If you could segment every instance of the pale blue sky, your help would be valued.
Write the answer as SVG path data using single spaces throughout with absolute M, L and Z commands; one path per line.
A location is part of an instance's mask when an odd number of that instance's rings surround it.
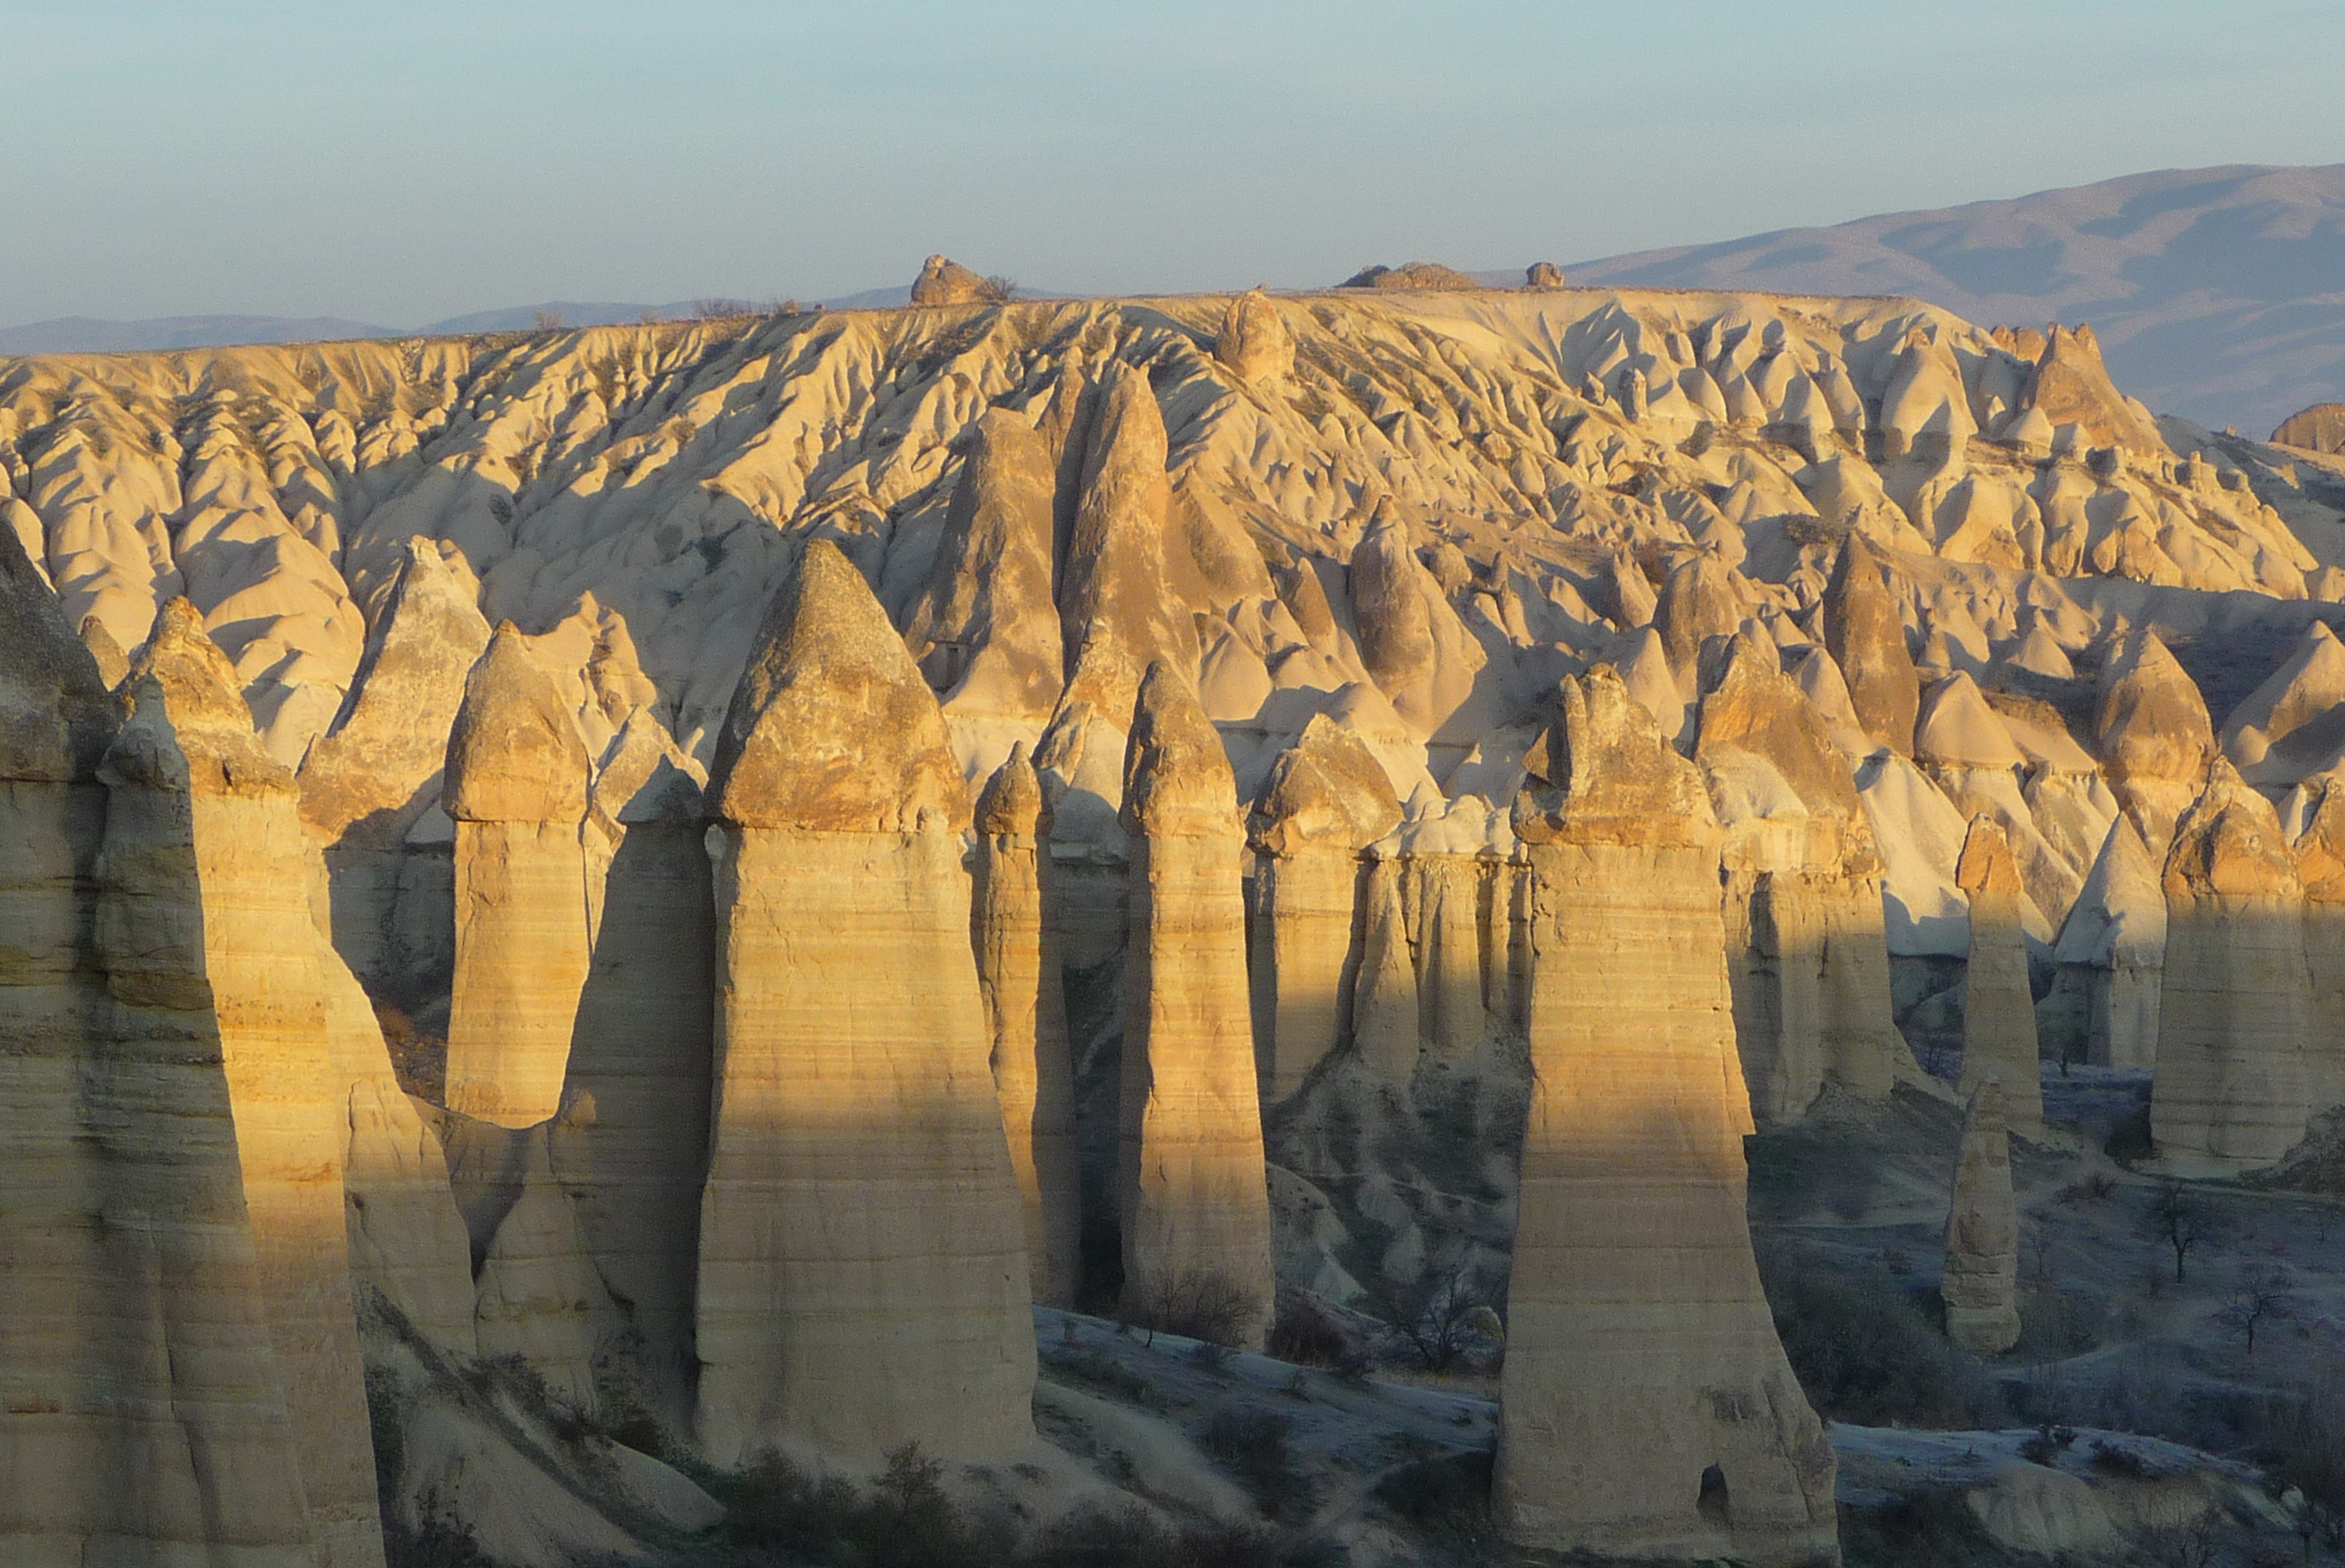
M 1890 0 L 1198 0 L 1176 5 L 1031 0 L 872 0 L 828 5 L 701 0 L 341 4 L 239 0 L 1 2 L 0 324 L 61 315 L 334 314 L 398 326 L 526 300 L 838 294 L 907 279 L 931 250 L 1038 287 L 1105 291 L 1333 282 L 1364 263 L 1424 257 L 1475 268 L 1564 260 L 2040 190 L 2172 165 L 2345 162 L 2345 6 L 2337 0 L 1962 0 L 1915 5 Z

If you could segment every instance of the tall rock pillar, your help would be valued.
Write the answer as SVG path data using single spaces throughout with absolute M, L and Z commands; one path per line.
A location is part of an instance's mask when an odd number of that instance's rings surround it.
M 455 953 L 446 1072 L 448 1106 L 477 1119 L 516 1128 L 545 1121 L 558 1110 L 579 1000 L 590 966 L 586 866 L 582 832 L 589 776 L 585 747 L 553 681 L 510 623 L 505 623 L 468 677 L 446 752 L 442 802 L 455 824 Z
M 345 1229 L 343 1167 L 349 1127 L 349 1087 L 337 1071 L 319 939 L 310 907 L 309 855 L 293 774 L 262 747 L 230 662 L 204 635 L 199 613 L 183 599 L 167 604 L 125 688 L 133 707 L 99 771 L 109 789 L 100 932 L 120 1040 L 147 1046 L 164 1040 L 218 1076 L 197 1075 L 153 1109 L 200 1116 L 206 1102 L 224 1094 L 234 1188 L 214 1194 L 217 1217 L 245 1232 L 219 1237 L 224 1259 L 249 1249 L 252 1288 L 267 1326 L 264 1353 L 280 1384 L 294 1451 L 283 1457 L 300 1492 L 322 1564 L 381 1564 L 383 1550 Z M 150 1169 L 149 1223 L 189 1201 L 160 1165 Z M 181 1333 L 201 1339 L 202 1317 L 175 1301 Z
M 1358 891 L 1364 877 L 1360 853 L 1399 823 L 1402 809 L 1383 767 L 1356 736 L 1320 713 L 1310 720 L 1297 744 L 1279 757 L 1249 825 L 1257 858 L 1254 933 L 1254 1024 L 1263 1103 L 1287 1099 L 1344 1036 L 1347 1007 L 1360 957 Z
M 1609 666 L 1565 682 L 1562 721 L 1532 750 L 1515 819 L 1535 877 L 1530 1044 L 1535 1084 L 1525 1140 L 1494 1500 L 1502 1530 L 1525 1546 L 1621 1557 L 1730 1558 L 1758 1563 L 1803 1563 L 1836 1555 L 1833 1454 L 1776 1339 L 1748 1237 L 1741 1138 L 1751 1123 L 1733 1041 L 1719 895 L 1719 835 L 1699 772 L 1674 752 Z
M 2018 1342 L 2021 1327 L 2016 1307 L 2018 1232 L 2001 1080 L 1991 1071 L 1980 1079 L 1970 1095 L 1949 1206 L 1941 1287 L 1949 1339 L 1979 1356 L 1999 1355 Z
M 2037 1030 L 2020 907 L 2025 889 L 2002 830 L 1991 817 L 1974 817 L 1957 864 L 1957 882 L 1970 904 L 1960 1093 L 1969 1098 L 1991 1077 L 2001 1081 L 1996 1114 L 2005 1126 L 2030 1137 L 2042 1135 L 2043 1111 Z
M 2304 1049 L 2313 1002 L 2302 928 L 2304 903 L 2294 856 L 2272 806 L 2220 756 L 2209 768 L 2205 789 L 2176 826 L 2163 875 L 2168 914 L 2152 1104 L 2153 1138 L 2162 1154 L 2240 1167 L 2274 1161 L 2303 1136 L 2308 1114 Z
M 1081 1283 L 1081 1207 L 1072 1056 L 1066 1029 L 1065 992 L 1056 932 L 1045 917 L 1044 880 L 1049 871 L 1049 823 L 1039 780 L 1022 741 L 988 782 L 977 803 L 971 933 L 991 1035 L 991 1066 L 1024 1214 L 1026 1243 L 1035 1301 L 1060 1308 L 1074 1306 Z
M 1163 1319 L 1213 1297 L 1227 1299 L 1232 1343 L 1259 1347 L 1271 1325 L 1274 1291 L 1267 1176 L 1250 1025 L 1239 856 L 1243 849 L 1232 773 L 1220 739 L 1182 677 L 1162 663 L 1151 665 L 1140 689 L 1127 755 L 1121 822 L 1131 841 L 1129 947 L 1119 1124 L 1118 1190 L 1126 1304 Z
M 710 793 L 719 828 L 716 1062 L 709 1170 L 703 1201 L 697 1301 L 698 1442 L 713 1462 L 730 1465 L 788 1440 L 867 1462 L 912 1440 L 939 1456 L 998 1459 L 1029 1442 L 1035 1359 L 1020 1207 L 987 1060 L 988 1037 L 969 934 L 971 887 L 960 857 L 970 806 L 937 702 L 864 580 L 833 544 L 815 541 L 770 609 L 720 735 Z

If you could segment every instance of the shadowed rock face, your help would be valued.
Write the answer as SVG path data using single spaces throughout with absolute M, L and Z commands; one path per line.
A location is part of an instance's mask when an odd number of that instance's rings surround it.
M 1957 882 L 1969 901 L 1970 946 L 1967 968 L 1963 1034 L 1964 1054 L 1959 1091 L 1969 1096 L 1991 1078 L 1999 1083 L 1997 1110 L 2006 1125 L 2025 1134 L 2040 1134 L 2043 1117 L 2037 1031 L 2018 903 L 2024 890 L 2002 830 L 1983 815 L 1971 822 L 1957 868 Z
M 1079 1290 L 1081 1207 L 1072 1057 L 1067 1038 L 1065 987 L 1056 933 L 1046 918 L 1049 826 L 1040 781 L 1021 742 L 989 780 L 976 805 L 971 934 L 991 1033 L 993 1075 L 1024 1213 L 1026 1243 L 1035 1300 L 1047 1305 L 1072 1306 Z
M 2305 1050 L 2311 998 L 2303 931 L 2303 897 L 2295 857 L 2271 805 L 2219 757 L 2208 774 L 2205 789 L 2176 826 L 2163 874 L 2168 917 L 2152 1113 L 2153 1135 L 2161 1153 L 2233 1165 L 2269 1163 L 2301 1138 L 2308 1115 Z
M 716 1064 L 710 1159 L 701 1215 L 696 1316 L 697 1441 L 713 1462 L 736 1465 L 763 1448 L 793 1442 L 871 1462 L 909 1441 L 942 1456 L 1000 1459 L 1029 1439 L 1035 1365 L 1021 1209 L 991 1073 L 987 1026 L 970 939 L 971 887 L 960 855 L 970 812 L 934 699 L 862 579 L 832 545 L 816 543 L 776 603 L 730 713 L 711 790 L 719 821 Z
M 1247 975 L 1240 832 L 1234 785 L 1220 740 L 1181 676 L 1161 664 L 1150 670 L 1134 713 L 1125 770 L 1123 821 L 1132 844 L 1118 1181 L 1126 1307 L 1169 1320 L 1206 1298 L 1227 1298 L 1230 1342 L 1259 1346 L 1269 1330 L 1274 1294 L 1270 1217 Z
M 1360 852 L 1399 825 L 1402 811 L 1385 770 L 1362 742 L 1322 715 L 1314 716 L 1294 746 L 1281 755 L 1250 818 L 1250 836 L 1258 856 L 1254 892 L 1253 1027 L 1265 1104 L 1287 1098 L 1345 1035 L 1347 1002 L 1356 974 L 1356 894 L 1361 879 Z
M 1947 1224 L 1941 1291 L 1946 1305 L 1947 1334 L 1954 1343 L 1976 1356 L 1997 1356 L 2017 1343 L 2021 1326 L 2015 1305 L 2018 1257 L 2018 1226 L 2001 1078 L 1989 1073 L 1970 1094 Z
M 2080 444 L 2096 447 L 2121 446 L 2143 454 L 2163 454 L 2168 450 L 2150 421 L 2127 403 L 2110 382 L 2095 333 L 2088 324 L 2070 329 L 2053 324 L 2047 332 L 2045 346 L 2023 394 L 2022 408 L 2040 412 L 2055 429 L 2073 425 Z
M 1912 1068 L 1892 1019 L 1886 951 L 1880 927 L 1881 863 L 1865 811 L 1819 711 L 1783 672 L 1774 646 L 1746 632 L 1725 648 L 1711 688 L 1702 698 L 1695 755 L 1725 837 L 1726 914 L 1738 1043 L 1755 1113 L 1766 1124 L 1801 1116 L 1829 1080 L 1867 1099 L 1885 1096 L 1901 1069 Z
M 581 826 L 587 810 L 588 760 L 585 747 L 549 675 L 509 623 L 500 627 L 469 676 L 448 743 L 442 799 L 455 825 L 455 965 L 449 1030 L 447 1095 L 450 1108 L 506 1127 L 522 1127 L 547 1119 L 558 1109 L 575 1016 L 591 962 L 586 862 Z
M 1838 667 L 1860 726 L 1871 741 L 1902 756 L 1910 756 L 1919 705 L 1919 685 L 1904 639 L 1903 627 L 1872 547 L 1853 534 L 1843 547 L 1823 600 L 1825 643 Z
M 2291 801 L 2290 821 L 2301 821 L 2295 846 L 2297 874 L 2307 901 L 2303 915 L 2307 962 L 2312 986 L 2310 1031 L 2306 1040 L 2307 1105 L 2313 1116 L 2345 1102 L 2345 776 L 2331 772 L 2307 781 Z
M 1609 668 L 1565 683 L 1563 718 L 1533 754 L 1515 823 L 1530 848 L 1533 887 L 1530 1045 L 1535 1085 L 1524 1149 L 1495 1499 L 1502 1529 L 1524 1545 L 1628 1557 L 1729 1557 L 1755 1563 L 1802 1563 L 1834 1552 L 1833 1454 L 1777 1343 L 1748 1241 L 1740 1138 L 1751 1124 L 1733 1051 L 1718 889 L 1719 834 L 1694 765 L 1676 756 Z M 1702 1505 L 1709 1466 L 1723 1474 L 1724 1507 Z

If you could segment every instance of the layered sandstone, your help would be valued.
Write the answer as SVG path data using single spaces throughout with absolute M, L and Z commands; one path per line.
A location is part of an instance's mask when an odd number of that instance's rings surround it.
M 2025 892 L 2003 832 L 1990 817 L 1973 818 L 1957 868 L 1957 881 L 1969 901 L 1969 946 L 1964 981 L 1963 1057 L 1958 1090 L 1967 1099 L 1990 1079 L 1998 1083 L 1997 1120 L 2025 1136 L 2040 1135 L 2043 1124 L 2038 1036 L 2019 906 Z
M 1723 648 L 1712 686 L 1702 699 L 1695 755 L 1723 834 L 1729 958 L 1737 1040 L 1755 1114 L 1763 1124 L 1798 1116 L 1829 1081 L 1871 1100 L 1887 1095 L 1904 1057 L 1892 1016 L 1886 948 L 1881 923 L 1881 860 L 1863 806 L 1818 711 L 1782 670 L 1774 646 L 1746 632 Z
M 504 1127 L 519 1127 L 545 1120 L 558 1109 L 580 997 L 591 965 L 586 862 L 582 829 L 587 807 L 588 759 L 584 745 L 551 677 L 507 622 L 470 671 L 447 744 L 442 803 L 455 824 L 455 964 L 449 1027 L 446 1103 L 453 1109 Z
M 1980 1078 L 1969 1094 L 1946 1229 L 1941 1290 L 1949 1339 L 1975 1356 L 1996 1356 L 2016 1345 L 2022 1328 L 2016 1307 L 2018 1229 L 2001 1079 L 1991 1073 Z
M 1020 1207 L 988 1062 L 987 1027 L 969 933 L 971 886 L 960 861 L 970 806 L 938 704 L 864 580 L 834 545 L 814 543 L 773 604 L 720 737 L 709 797 L 718 826 L 716 1063 L 709 1164 L 702 1207 L 696 1307 L 697 1443 L 712 1461 L 728 1465 L 785 1441 L 871 1461 L 909 1441 L 937 1455 L 999 1458 L 1029 1439 L 1035 1365 Z
M 1361 951 L 1355 941 L 1363 851 L 1399 824 L 1402 811 L 1385 769 L 1358 737 L 1321 713 L 1311 718 L 1294 746 L 1281 754 L 1250 817 L 1249 834 L 1256 855 L 1252 966 L 1254 1041 L 1265 1105 L 1287 1098 L 1343 1038 Z
M 2303 929 L 2304 899 L 2294 856 L 2273 807 L 2219 757 L 2208 774 L 2205 789 L 2177 823 L 2162 874 L 2168 911 L 2152 1105 L 2152 1134 L 2162 1155 L 2241 1166 L 2274 1161 L 2303 1136 L 2308 1114 L 2305 1056 L 2312 1001 Z
M 1530 1046 L 1534 1081 L 1514 1257 L 1495 1500 L 1501 1528 L 1522 1543 L 1561 1552 L 1800 1563 L 1835 1555 L 1832 1452 L 1776 1341 L 1746 1233 L 1741 1136 L 1751 1124 L 1733 1048 L 1718 888 L 1719 835 L 1697 769 L 1674 754 L 1609 669 L 1565 682 L 1563 717 L 1531 755 L 1515 826 L 1530 848 L 1534 896 Z
M 380 1563 L 382 1551 L 344 1219 L 343 1168 L 349 1121 L 348 1086 L 336 1072 L 293 774 L 264 750 L 229 662 L 204 635 L 193 605 L 167 604 L 125 686 L 131 709 L 99 772 L 109 789 L 100 930 L 120 1039 L 174 1045 L 190 1062 L 189 1080 L 173 1086 L 191 1112 L 211 1099 L 225 1107 L 227 1216 L 249 1241 L 221 1237 L 228 1258 L 249 1247 L 250 1290 L 266 1323 L 265 1350 L 279 1385 L 292 1446 L 284 1457 L 322 1563 Z
M 707 1168 L 714 1018 L 714 929 L 710 863 L 704 842 L 709 820 L 701 789 L 686 768 L 662 756 L 613 802 L 618 839 L 602 879 L 601 915 L 569 1045 L 561 1117 L 548 1152 L 586 1254 L 624 1315 L 622 1358 L 654 1413 L 679 1433 L 688 1430 L 695 1361 L 693 1324 L 702 1178 Z M 615 766 L 597 778 L 598 797 L 619 771 Z
M 993 1078 L 1022 1205 L 1033 1297 L 1043 1305 L 1072 1307 L 1081 1286 L 1081 1198 L 1077 1155 L 1073 1059 L 1067 1037 L 1065 988 L 1056 931 L 1045 917 L 1050 833 L 1040 781 L 1021 743 L 988 781 L 976 806 L 971 934 L 990 1033 Z
M 1130 1310 L 1168 1319 L 1208 1294 L 1232 1301 L 1227 1331 L 1233 1344 L 1258 1347 L 1269 1330 L 1274 1295 L 1270 1214 L 1249 992 L 1240 862 L 1244 844 L 1232 776 L 1221 742 L 1181 674 L 1160 663 L 1148 671 L 1134 712 L 1123 787 L 1123 825 L 1131 843 L 1129 944 L 1118 1125 L 1118 1192 L 1126 1301 Z
M 2311 996 L 2305 1059 L 2307 1108 L 2313 1117 L 2345 1102 L 2345 774 L 2329 772 L 2307 780 L 2292 795 L 2283 817 L 2283 831 L 2294 827 L 2297 875 L 2306 898 L 2303 931 Z

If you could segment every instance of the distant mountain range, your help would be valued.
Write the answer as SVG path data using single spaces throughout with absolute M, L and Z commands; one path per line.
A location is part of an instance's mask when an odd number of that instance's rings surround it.
M 1830 227 L 1788 230 L 1716 244 L 1617 256 L 1567 267 L 1576 284 L 1920 297 L 1982 324 L 2090 321 L 2118 385 L 2155 409 L 2263 438 L 2285 416 L 2314 402 L 2345 397 L 2345 164 L 2317 168 L 2231 167 L 2149 173 L 2003 201 L 1879 216 Z
M 1581 262 L 1566 268 L 1573 283 L 1804 293 L 1911 295 L 1983 323 L 2091 322 L 2118 384 L 2155 409 L 2261 437 L 2296 408 L 2345 397 L 2345 165 L 2311 168 L 2245 166 L 2154 172 L 2022 197 Z M 540 310 L 558 312 L 568 325 L 614 324 L 690 313 L 691 303 L 553 301 L 469 314 L 403 330 L 333 318 L 206 316 L 119 321 L 71 317 L 0 330 L 0 354 L 147 350 L 338 338 L 447 334 L 529 328 Z M 836 309 L 904 304 L 909 289 L 894 286 L 823 300 Z M 1477 274 L 1491 282 L 1519 282 L 1520 272 Z

